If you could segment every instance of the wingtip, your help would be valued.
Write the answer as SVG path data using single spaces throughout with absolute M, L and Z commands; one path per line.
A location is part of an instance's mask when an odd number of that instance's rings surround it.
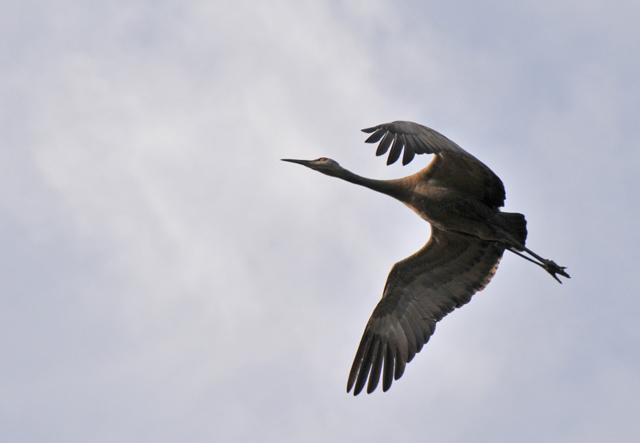
M 361 391 L 357 389 L 353 389 L 352 390 L 353 386 L 348 386 L 347 389 L 347 394 L 352 394 L 354 397 L 358 395 Z

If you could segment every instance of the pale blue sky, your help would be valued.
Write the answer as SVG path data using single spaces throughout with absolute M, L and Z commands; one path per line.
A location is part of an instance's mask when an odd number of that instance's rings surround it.
M 478 2 L 140 1 L 123 2 L 9 1 L 0 15 L 0 206 L 0 276 L 0 440 L 17 442 L 348 441 L 636 442 L 640 437 L 636 414 L 640 392 L 638 264 L 638 128 L 640 61 L 637 1 Z M 277 160 L 329 156 L 362 175 L 396 178 L 421 168 L 428 159 L 419 157 L 408 167 L 386 166 L 363 141 L 359 128 L 395 119 L 412 119 L 440 130 L 489 165 L 505 181 L 508 210 L 527 214 L 530 247 L 568 267 L 573 278 L 561 287 L 537 267 L 507 254 L 490 286 L 438 325 L 437 333 L 388 392 L 354 398 L 345 393 L 346 377 L 361 334 L 393 263 L 417 250 L 427 240 L 427 226 L 403 206 L 383 196 Z

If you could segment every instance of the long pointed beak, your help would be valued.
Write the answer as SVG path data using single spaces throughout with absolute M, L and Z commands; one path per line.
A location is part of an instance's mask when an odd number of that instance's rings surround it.
M 311 162 L 310 160 L 306 160 L 288 159 L 281 159 L 281 161 L 289 162 L 299 164 L 306 166 L 309 166 Z

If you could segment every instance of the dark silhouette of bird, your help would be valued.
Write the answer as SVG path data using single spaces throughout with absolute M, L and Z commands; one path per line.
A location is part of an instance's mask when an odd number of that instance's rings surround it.
M 506 197 L 503 182 L 487 166 L 445 136 L 430 128 L 409 121 L 396 121 L 361 130 L 370 135 L 365 142 L 379 144 L 375 155 L 381 156 L 389 152 L 387 164 L 392 164 L 401 157 L 405 166 L 418 154 L 435 154 L 430 163 L 417 173 L 400 179 L 379 180 L 362 177 L 343 168 L 334 160 L 322 157 L 315 160 L 283 159 L 388 195 L 401 201 L 431 225 L 431 237 L 422 249 L 392 267 L 380 300 L 367 323 L 348 378 L 347 391 L 358 395 L 367 384 L 367 393 L 374 392 L 382 376 L 382 390 L 387 391 L 403 374 L 407 365 L 434 333 L 436 323 L 453 310 L 469 302 L 472 295 L 486 286 L 496 271 L 504 251 L 508 250 L 540 266 L 559 282 L 558 275 L 569 278 L 566 268 L 536 254 L 525 246 L 527 233 L 525 215 L 500 211 Z

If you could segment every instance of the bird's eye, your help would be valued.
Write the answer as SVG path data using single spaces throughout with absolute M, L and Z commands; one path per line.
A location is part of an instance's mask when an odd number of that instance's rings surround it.
M 329 159 L 325 157 L 320 157 L 322 158 L 317 159 L 317 161 L 326 161 Z

